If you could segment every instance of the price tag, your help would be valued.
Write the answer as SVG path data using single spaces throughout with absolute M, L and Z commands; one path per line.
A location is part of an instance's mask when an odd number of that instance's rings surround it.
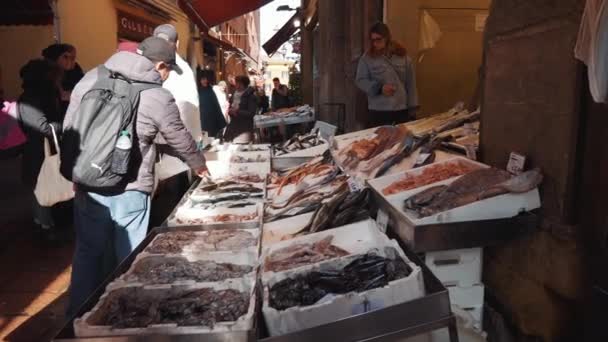
M 517 175 L 523 172 L 525 165 L 526 157 L 520 154 L 513 152 L 510 154 L 509 161 L 507 167 L 507 171 L 511 173 L 512 174 Z
M 377 215 L 376 222 L 380 231 L 383 233 L 386 233 L 388 225 L 389 218 L 387 213 L 383 210 L 379 208 Z
M 347 182 L 351 192 L 357 192 L 362 190 L 366 187 L 360 181 L 353 177 L 350 177 Z
M 430 153 L 420 153 L 417 158 L 415 165 L 420 165 L 424 164 L 431 155 Z

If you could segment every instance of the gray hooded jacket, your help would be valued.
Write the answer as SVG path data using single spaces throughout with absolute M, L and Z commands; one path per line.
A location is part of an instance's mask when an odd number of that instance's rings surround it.
M 165 142 L 182 159 L 194 170 L 205 165 L 203 153 L 198 151 L 197 146 L 191 135 L 184 126 L 174 99 L 169 91 L 160 87 L 143 91 L 140 96 L 140 102 L 137 115 L 136 128 L 142 160 L 138 173 L 137 180 L 127 186 L 127 190 L 134 190 L 149 193 L 153 192 L 154 180 L 154 168 L 157 157 L 157 148 L 154 143 L 155 139 Z M 132 80 L 156 83 L 160 86 L 162 82 L 160 74 L 156 71 L 152 62 L 143 56 L 129 52 L 118 52 L 111 57 L 104 64 L 106 68 L 118 72 Z M 87 73 L 73 90 L 69 107 L 64 122 L 64 128 L 70 124 L 83 96 L 89 91 L 98 79 L 98 69 L 96 68 Z
M 406 56 L 401 57 L 396 55 L 389 57 L 384 56 L 375 58 L 371 57 L 366 53 L 360 58 L 357 71 L 356 80 L 356 85 L 368 95 L 368 107 L 370 110 L 383 111 L 398 111 L 413 108 L 418 106 L 416 81 L 411 59 Z M 396 86 L 396 93 L 392 96 L 384 96 L 382 93 L 382 87 L 386 84 L 391 84 Z

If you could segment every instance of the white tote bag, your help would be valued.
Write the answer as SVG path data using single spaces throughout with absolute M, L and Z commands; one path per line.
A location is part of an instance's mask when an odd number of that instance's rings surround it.
M 45 139 L 44 148 L 45 158 L 41 167 L 34 193 L 38 202 L 42 206 L 49 207 L 57 203 L 71 200 L 74 196 L 73 184 L 62 176 L 60 172 L 60 149 L 55 131 L 51 125 L 55 147 L 57 152 L 55 155 L 51 155 L 49 139 Z

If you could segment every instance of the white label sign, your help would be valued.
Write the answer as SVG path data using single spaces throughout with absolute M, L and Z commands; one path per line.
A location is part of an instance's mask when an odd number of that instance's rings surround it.
M 376 220 L 379 229 L 382 233 L 386 233 L 388 225 L 389 218 L 387 213 L 383 210 L 379 209 Z
M 522 173 L 524 169 L 525 165 L 526 157 L 520 154 L 513 152 L 510 154 L 509 161 L 507 167 L 507 171 L 515 175 Z

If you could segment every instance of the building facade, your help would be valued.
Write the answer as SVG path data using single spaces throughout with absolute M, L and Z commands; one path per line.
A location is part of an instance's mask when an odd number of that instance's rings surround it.
M 204 43 L 204 51 L 206 59 L 205 69 L 215 70 L 216 80 L 227 80 L 229 76 L 248 75 L 254 75 L 258 74 L 261 68 L 260 57 L 260 16 L 259 9 L 221 24 L 211 29 Z
M 126 40 L 139 42 L 150 35 L 157 24 L 170 23 L 176 27 L 180 37 L 179 54 L 193 66 L 202 65 L 203 61 L 202 46 L 198 31 L 173 0 L 100 0 L 92 1 L 69 0 L 62 0 L 57 2 L 55 25 L 26 25 L 0 26 L 0 39 L 8 48 L 0 50 L 0 67 L 4 72 L 2 85 L 7 98 L 15 99 L 21 91 L 20 85 L 19 70 L 28 60 L 40 57 L 43 48 L 58 41 L 74 45 L 77 50 L 77 61 L 85 71 L 89 70 L 102 63 L 116 51 L 118 43 Z

